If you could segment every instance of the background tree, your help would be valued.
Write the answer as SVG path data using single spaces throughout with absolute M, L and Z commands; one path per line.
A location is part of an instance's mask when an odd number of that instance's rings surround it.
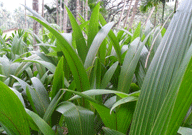
M 80 4 L 79 0 L 76 0 L 76 17 L 78 24 L 80 24 L 79 20 L 77 19 L 79 19 L 80 9 Z
M 42 0 L 42 17 L 44 17 L 44 0 Z
M 67 17 L 68 19 L 67 15 L 67 11 L 65 7 L 66 6 L 68 6 L 68 0 L 64 0 L 64 6 L 65 4 L 64 8 L 63 12 L 64 10 L 63 16 L 64 14 L 63 19 L 63 28 L 64 32 L 67 32 L 67 19 L 68 21 Z
M 27 28 L 27 18 L 26 11 L 26 7 L 25 9 L 25 28 Z M 26 4 L 26 0 L 25 1 L 25 6 L 28 6 Z
M 57 18 L 56 16 L 57 20 L 57 25 L 59 25 L 59 16 L 58 11 L 59 13 L 59 7 L 58 0 L 56 0 L 56 10 Z
M 62 31 L 62 0 L 60 0 L 60 28 Z
M 130 13 L 132 5 L 133 0 L 129 0 L 129 5 L 128 9 L 124 23 L 123 27 L 125 27 L 127 23 Z
M 34 34 L 38 35 L 39 27 L 38 28 L 38 23 L 35 21 L 33 21 L 33 30 Z M 33 0 L 33 10 L 35 10 L 38 14 L 39 8 L 39 4 L 38 0 Z M 38 50 L 38 46 L 34 46 L 33 47 L 33 48 L 36 52 Z M 36 44 L 36 40 L 37 39 L 33 38 L 34 43 L 33 44 L 35 45 Z
M 47 5 L 44 5 L 45 9 L 45 13 L 44 14 L 45 18 L 48 22 L 57 24 L 58 26 L 59 22 L 59 13 L 57 13 L 57 7 L 51 7 Z
M 129 25 L 128 29 L 131 28 L 136 14 L 139 1 L 140 0 L 135 0 L 135 4 L 134 5 L 132 14 Z
M 119 20 L 117 26 L 118 29 L 119 27 L 124 13 L 126 2 L 126 0 L 124 0 L 122 11 L 120 15 Z
M 85 5 L 85 19 L 87 22 L 88 18 L 88 0 L 86 0 Z

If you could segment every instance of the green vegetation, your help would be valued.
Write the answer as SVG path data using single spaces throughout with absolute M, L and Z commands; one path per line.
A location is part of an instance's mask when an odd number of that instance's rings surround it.
M 43 32 L 42 36 L 34 35 L 40 51 L 33 51 L 33 32 L 21 30 L 12 34 L 12 37 L 6 37 L 0 36 L 0 129 L 0 133 L 4 134 L 27 135 L 33 134 L 56 135 L 68 134 L 69 135 L 123 135 L 127 134 L 132 135 L 171 135 L 192 133 L 191 124 L 192 113 L 190 108 L 192 101 L 192 40 L 192 18 L 191 13 L 192 1 L 185 0 L 174 15 L 167 30 L 159 26 L 152 28 L 148 22 L 144 28 L 140 22 L 133 32 L 122 29 L 116 33 L 113 29 L 114 23 L 112 22 L 107 23 L 100 12 L 100 2 L 95 6 L 91 15 L 90 20 L 86 21 L 82 18 L 79 25 L 70 10 L 67 9 L 68 14 L 73 31 L 72 33 L 62 33 L 57 30 L 44 19 L 33 11 L 28 9 L 34 16 L 29 16 L 43 26 Z

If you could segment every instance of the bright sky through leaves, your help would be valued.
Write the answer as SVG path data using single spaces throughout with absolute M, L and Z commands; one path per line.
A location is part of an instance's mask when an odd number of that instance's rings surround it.
M 3 7 L 8 11 L 12 12 L 16 9 L 21 6 L 22 8 L 21 4 L 25 4 L 25 0 L 0 0 L 0 3 L 3 2 Z M 27 6 L 31 8 L 32 8 L 32 0 L 26 0 Z M 50 4 L 54 2 L 54 0 L 44 0 L 45 5 L 46 4 Z M 41 9 L 42 0 L 39 0 L 40 7 L 39 8 Z

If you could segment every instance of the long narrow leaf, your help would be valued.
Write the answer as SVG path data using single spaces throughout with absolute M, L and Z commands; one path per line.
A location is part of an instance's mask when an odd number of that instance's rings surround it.
M 119 100 L 113 105 L 110 111 L 110 113 L 118 106 L 122 104 L 129 103 L 127 102 L 137 101 L 138 99 L 138 97 L 130 96 L 131 97 L 126 97 Z
M 54 97 L 61 88 L 64 88 L 64 74 L 63 70 L 64 72 L 63 65 L 63 57 L 62 57 L 59 62 L 56 68 L 53 81 L 52 92 L 51 90 L 52 93 L 51 94 L 52 100 Z
M 140 38 L 136 38 L 131 44 L 128 50 L 124 59 L 123 66 L 122 66 L 118 82 L 118 91 L 123 91 L 121 92 L 129 93 L 130 84 L 131 84 L 135 69 L 140 56 L 140 53 L 142 49 L 139 45 L 140 43 Z M 140 48 L 139 50 L 137 49 Z
M 64 115 L 66 123 L 68 128 L 69 134 L 74 135 L 92 135 L 96 134 L 94 132 L 94 113 L 91 111 L 86 109 L 79 106 L 77 106 L 70 102 L 64 101 L 66 102 L 62 102 L 57 109 L 57 111 Z
M 83 64 L 79 57 L 74 50 L 61 34 L 53 28 L 48 24 L 34 17 L 31 17 L 40 23 L 45 27 L 52 33 L 53 33 L 59 42 L 58 45 L 61 50 L 62 50 L 66 58 L 68 63 L 71 70 L 76 83 L 77 90 L 79 91 L 83 91 L 88 90 L 90 86 L 89 82 L 88 77 L 85 70 L 83 66 Z
M 113 32 L 114 31 L 110 30 L 109 35 L 110 40 L 111 40 L 116 52 L 116 53 L 118 57 L 119 62 L 121 63 L 121 51 L 119 43 L 117 38 Z M 103 26 L 107 24 L 107 23 L 102 15 L 100 13 L 99 18 L 100 22 L 102 25 Z
M 43 117 L 43 119 L 47 122 L 48 122 L 52 114 L 57 106 L 59 102 L 63 96 L 64 92 L 60 90 L 60 91 L 57 92 L 57 93 L 52 100 L 49 105 Z
M 180 7 L 178 8 L 178 12 L 176 12 L 157 50 L 149 67 L 143 83 L 141 89 L 141 93 L 137 104 L 132 123 L 130 135 L 141 135 L 146 134 L 146 135 L 150 134 L 157 116 L 166 97 L 170 87 L 174 82 L 173 80 L 176 76 L 182 62 L 185 54 L 189 47 L 192 43 L 191 37 L 190 37 L 192 30 L 192 18 L 190 13 L 192 6 L 192 1 L 184 0 Z
M 76 91 L 68 90 L 67 91 L 77 94 L 77 95 L 82 97 L 88 100 L 89 100 L 89 101 L 94 107 L 98 112 L 102 120 L 106 127 L 108 127 L 112 129 L 116 129 L 117 128 L 116 123 L 116 116 L 114 112 L 113 111 L 110 116 L 110 110 L 110 109 L 98 102 L 92 98 L 82 93 Z M 72 100 L 71 98 L 70 100 Z
M 36 93 L 37 93 L 40 100 L 44 109 L 45 110 L 46 110 L 50 103 L 50 101 L 49 97 L 48 92 L 45 88 L 44 86 L 38 78 L 34 77 L 32 78 L 31 79 L 31 80 L 35 89 Z
M 98 24 L 99 19 L 99 15 L 100 3 L 98 3 L 94 8 L 92 13 L 91 16 L 89 23 L 90 21 L 89 25 L 88 34 L 88 38 L 87 43 L 88 49 L 90 47 L 95 37 L 98 32 L 98 31 L 99 22 Z
M 29 125 L 28 124 L 27 119 L 27 115 L 24 109 L 24 107 L 19 99 L 12 90 L 10 90 L 8 86 L 7 86 L 2 82 L 0 82 L 0 119 L 0 123 L 1 125 L 8 134 L 23 135 L 30 135 Z
M 108 33 L 111 29 L 114 23 L 109 23 L 107 24 L 101 28 L 101 29 L 97 34 L 94 39 L 90 47 L 87 55 L 86 58 L 84 66 L 85 68 L 86 69 L 92 66 L 94 62 L 96 55 L 101 44 L 105 38 L 108 34 Z
M 77 50 L 80 57 L 83 62 L 84 63 L 87 53 L 88 49 L 86 45 L 85 39 L 80 28 L 80 27 L 76 21 L 75 17 L 73 15 L 70 10 L 66 7 L 70 21 L 72 26 L 73 31 L 73 35 L 75 36 L 73 36 L 75 39 Z
M 46 135 L 55 135 L 54 131 L 52 129 L 43 119 L 33 112 L 27 109 L 26 110 L 26 111 L 33 120 L 34 122 L 42 133 Z
M 84 94 L 88 96 L 93 96 L 107 94 L 115 94 L 122 98 L 127 97 L 130 95 L 122 92 L 121 92 L 113 90 L 99 89 L 93 89 L 91 90 L 86 91 L 81 93 Z M 80 96 L 77 96 L 77 95 L 73 97 L 69 100 L 72 100 L 80 98 Z M 70 90 L 65 90 L 68 91 L 73 92 Z
M 129 89 L 135 72 L 137 64 L 139 60 L 141 52 L 144 46 L 150 35 L 150 32 L 146 37 L 143 42 L 140 42 L 140 38 L 139 37 L 134 40 L 131 44 L 128 50 L 124 59 L 123 65 L 121 70 L 118 82 L 118 91 L 123 91 L 121 92 L 129 93 Z
M 159 113 L 154 124 L 153 129 L 151 132 L 151 134 L 176 134 L 188 110 L 191 105 L 192 101 L 192 92 L 191 94 L 192 88 L 192 77 L 191 79 L 192 73 L 192 57 L 191 59 L 192 46 L 191 46 L 181 66 L 180 71 L 181 72 L 178 72 L 177 76 L 174 80 L 174 82 L 170 88 L 170 89 L 161 108 Z
M 106 88 L 112 77 L 118 65 L 118 62 L 115 62 L 107 71 L 104 76 L 101 83 L 101 88 L 104 88 L 102 89 Z

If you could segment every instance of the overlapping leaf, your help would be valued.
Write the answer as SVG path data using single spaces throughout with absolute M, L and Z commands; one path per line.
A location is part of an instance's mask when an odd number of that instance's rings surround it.
M 150 134 L 157 116 L 171 86 L 174 81 L 173 81 L 176 76 L 178 71 L 180 70 L 180 66 L 183 60 L 185 54 L 189 47 L 192 43 L 191 37 L 190 37 L 192 29 L 192 18 L 190 13 L 192 9 L 192 1 L 185 0 L 178 9 L 171 22 L 157 50 L 151 63 L 143 83 L 140 96 L 137 105 L 132 123 L 130 135 L 137 135 Z M 163 115 L 162 113 L 158 115 Z
M 1 125 L 8 134 L 23 135 L 30 135 L 30 131 L 27 119 L 27 115 L 24 109 L 24 107 L 19 99 L 12 90 L 11 90 L 2 82 L 0 82 L 0 119 L 0 123 Z

